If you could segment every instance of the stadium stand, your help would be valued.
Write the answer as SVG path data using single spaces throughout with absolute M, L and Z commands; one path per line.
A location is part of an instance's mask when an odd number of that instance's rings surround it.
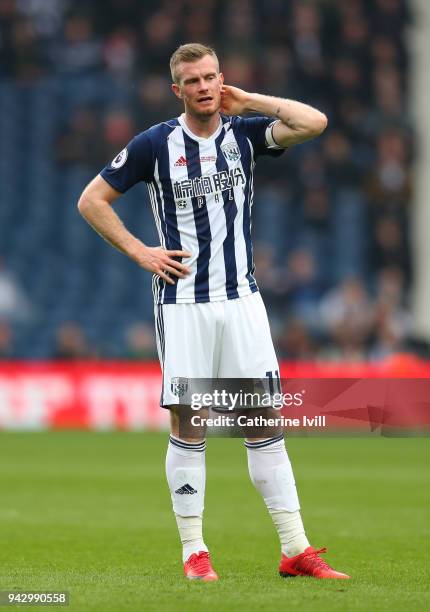
M 30 305 L 28 316 L 20 319 L 0 313 L 5 347 L 0 356 L 35 359 L 58 356 L 58 339 L 64 329 L 80 329 L 84 356 L 123 358 L 130 355 L 130 330 L 152 321 L 151 277 L 103 242 L 79 216 L 75 203 L 86 182 L 137 132 L 181 110 L 170 91 L 168 58 L 178 43 L 195 39 L 216 46 L 227 81 L 249 89 L 305 100 L 323 110 L 329 117 L 329 129 L 319 140 L 292 149 L 278 163 L 259 163 L 253 225 L 257 275 L 271 318 L 280 358 L 378 359 L 404 347 L 410 333 L 408 298 L 413 281 L 409 241 L 413 133 L 408 108 L 408 55 L 404 37 L 409 18 L 404 0 L 356 0 L 320 3 L 244 0 L 225 2 L 109 0 L 91 2 L 0 0 L 0 253 L 5 271 L 20 285 Z M 158 243 L 145 187 L 139 185 L 123 198 L 117 208 L 128 227 L 148 243 Z

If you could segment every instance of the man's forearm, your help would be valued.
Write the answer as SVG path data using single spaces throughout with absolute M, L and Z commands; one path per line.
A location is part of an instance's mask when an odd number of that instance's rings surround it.
M 314 124 L 319 125 L 326 123 L 326 118 L 324 114 L 311 106 L 298 101 L 269 96 L 255 93 L 249 94 L 247 104 L 247 111 L 266 115 L 278 118 L 285 124 L 292 129 L 305 129 Z
M 278 144 L 292 144 L 315 137 L 324 131 L 327 125 L 327 119 L 324 114 L 311 106 L 298 101 L 273 97 L 256 93 L 251 93 L 248 98 L 246 105 L 247 112 L 253 112 L 273 117 L 279 119 L 288 129 L 283 132 L 278 129 L 279 137 L 286 141 Z
M 135 261 L 138 261 L 138 254 L 144 245 L 126 229 L 119 217 L 109 203 L 101 201 L 83 201 L 79 203 L 80 213 L 99 235 L 111 245 Z

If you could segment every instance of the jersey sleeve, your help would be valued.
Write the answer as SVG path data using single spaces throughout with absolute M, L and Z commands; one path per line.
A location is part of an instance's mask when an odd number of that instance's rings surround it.
M 272 117 L 261 116 L 257 117 L 247 118 L 242 119 L 247 137 L 248 137 L 252 144 L 254 151 L 254 157 L 265 155 L 276 157 L 282 155 L 285 149 L 276 144 L 274 140 L 271 131 L 272 126 L 278 120 Z
M 141 181 L 148 182 L 152 180 L 154 171 L 154 161 L 153 148 L 151 140 L 146 132 L 143 132 L 133 138 L 121 152 L 113 159 L 111 163 L 104 167 L 100 174 L 113 188 L 122 193 L 125 192 L 137 183 Z

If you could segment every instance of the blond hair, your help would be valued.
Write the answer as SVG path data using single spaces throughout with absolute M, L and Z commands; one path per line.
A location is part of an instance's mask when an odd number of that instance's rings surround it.
M 179 46 L 170 58 L 170 69 L 173 82 L 178 83 L 179 81 L 177 70 L 179 64 L 183 62 L 190 63 L 195 62 L 207 55 L 214 57 L 218 64 L 218 59 L 215 50 L 208 46 L 197 43 L 190 43 Z

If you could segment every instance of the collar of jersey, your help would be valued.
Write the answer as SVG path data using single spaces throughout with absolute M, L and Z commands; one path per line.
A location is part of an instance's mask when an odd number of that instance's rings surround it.
M 220 133 L 223 128 L 223 122 L 220 116 L 219 125 L 217 129 L 211 136 L 207 137 L 201 137 L 195 134 L 190 130 L 186 124 L 185 119 L 183 114 L 178 117 L 178 121 L 184 131 L 194 140 L 198 142 L 202 142 L 209 141 L 216 138 Z

